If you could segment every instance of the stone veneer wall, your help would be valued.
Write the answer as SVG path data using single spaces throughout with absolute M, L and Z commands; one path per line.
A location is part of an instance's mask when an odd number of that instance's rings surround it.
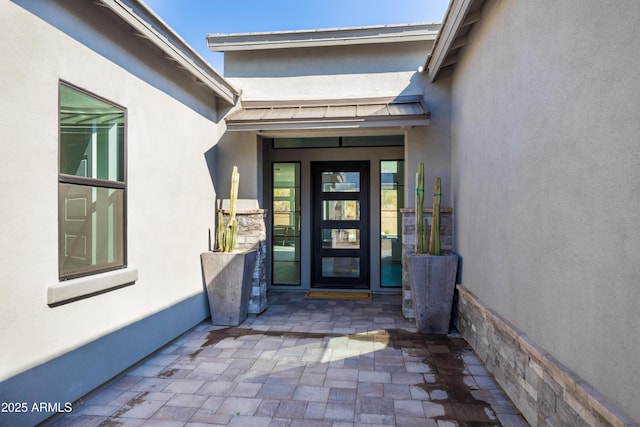
M 408 267 L 406 260 L 406 255 L 415 253 L 416 242 L 415 235 L 415 209 L 411 208 L 400 209 L 402 217 L 402 309 L 404 317 L 410 319 L 415 318 L 414 305 L 412 297 Z M 452 208 L 440 208 L 441 222 L 440 226 L 441 234 L 441 250 L 444 252 L 451 252 L 453 248 Z M 432 219 L 432 208 L 423 209 L 424 220 L 428 225 L 430 231 Z
M 458 284 L 458 318 L 459 329 L 463 337 L 473 348 L 475 352 L 521 412 L 529 424 L 533 426 L 571 427 L 578 426 L 638 426 L 635 422 L 612 405 L 591 386 L 582 380 L 552 356 L 536 345 L 527 336 L 496 313 L 486 307 L 468 290 Z
M 264 219 L 267 212 L 263 209 L 241 209 L 242 202 L 239 200 L 238 207 L 236 211 L 236 217 L 238 224 L 238 233 L 235 250 L 240 251 L 245 251 L 253 249 L 257 249 L 255 270 L 254 268 L 252 291 L 250 296 L 248 314 L 261 314 L 267 307 L 267 285 L 265 264 L 266 256 L 266 227 Z M 228 220 L 228 210 L 222 209 L 225 225 Z

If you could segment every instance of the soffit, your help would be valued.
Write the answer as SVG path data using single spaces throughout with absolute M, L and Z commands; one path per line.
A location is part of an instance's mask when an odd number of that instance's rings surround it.
M 96 0 L 96 3 L 110 10 L 121 20 L 129 26 L 134 34 L 146 40 L 160 50 L 162 55 L 180 69 L 191 75 L 195 82 L 213 91 L 216 97 L 232 105 L 236 103 L 238 96 L 238 91 L 199 55 L 159 17 L 141 1 L 131 0 L 131 5 L 124 0 Z
M 343 100 L 291 101 L 275 101 L 243 102 L 243 107 L 225 118 L 228 131 L 283 131 L 379 128 L 425 126 L 429 124 L 430 114 L 422 100 L 422 96 L 408 96 L 392 98 L 367 98 Z
M 467 43 L 467 38 L 474 24 L 480 21 L 482 17 L 482 8 L 486 0 L 452 0 L 450 4 L 440 31 L 431 51 L 427 58 L 424 68 L 430 81 L 433 82 L 441 71 L 446 68 L 454 66 L 458 61 L 462 53 L 462 50 Z

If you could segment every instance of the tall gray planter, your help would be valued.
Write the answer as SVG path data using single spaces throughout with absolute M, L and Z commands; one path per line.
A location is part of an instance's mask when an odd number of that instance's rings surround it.
M 418 332 L 428 334 L 447 334 L 449 330 L 458 262 L 458 255 L 446 255 L 436 256 L 411 254 L 407 256 L 415 314 L 416 325 Z
M 212 325 L 225 326 L 238 326 L 247 318 L 249 303 L 253 281 L 253 275 L 256 259 L 257 250 L 252 250 L 245 252 L 208 252 L 200 254 L 211 316 Z

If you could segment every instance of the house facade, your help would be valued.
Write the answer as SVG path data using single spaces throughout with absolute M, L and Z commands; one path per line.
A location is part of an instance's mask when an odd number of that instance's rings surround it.
M 225 79 L 243 90 L 241 104 L 225 117 L 226 132 L 215 148 L 217 180 L 226 188 L 231 165 L 238 164 L 241 171 L 249 171 L 245 180 L 241 172 L 240 192 L 246 197 L 257 198 L 266 209 L 270 232 L 267 271 L 271 288 L 286 290 L 332 289 L 358 291 L 399 292 L 402 287 L 402 208 L 413 207 L 414 177 L 419 159 L 425 159 L 426 167 L 449 185 L 449 85 L 447 80 L 429 85 L 425 75 L 418 72 L 437 35 L 439 23 L 393 26 L 208 36 L 209 48 L 225 52 Z M 448 207 L 451 199 L 446 194 L 442 205 Z
M 54 1 L 0 0 L 0 20 L 7 35 L 0 44 L 0 90 L 4 130 L 1 206 L 3 246 L 0 310 L 4 349 L 0 354 L 0 401 L 72 403 L 208 317 L 199 254 L 212 248 L 216 202 L 227 197 L 232 166 L 240 166 L 239 198 L 256 200 L 266 212 L 267 246 L 266 275 L 270 290 L 302 291 L 315 290 L 408 294 L 401 255 L 413 247 L 412 235 L 402 233 L 403 216 L 413 216 L 417 164 L 424 161 L 427 187 L 434 176 L 442 177 L 442 201 L 450 235 L 446 247 L 460 255 L 455 324 L 531 425 L 636 425 L 640 417 L 635 390 L 640 389 L 638 292 L 640 228 L 637 224 L 640 153 L 637 146 L 640 83 L 633 73 L 639 60 L 632 54 L 640 8 L 635 2 L 526 3 L 495 0 L 452 0 L 443 23 L 284 32 L 206 35 L 210 49 L 225 52 L 224 79 L 154 13 L 138 0 Z M 54 413 L 31 412 L 0 417 L 0 423 L 35 425 Z

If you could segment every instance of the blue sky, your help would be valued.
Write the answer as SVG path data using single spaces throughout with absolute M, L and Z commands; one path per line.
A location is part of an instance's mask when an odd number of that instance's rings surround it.
M 206 33 L 233 33 L 329 28 L 426 22 L 442 22 L 450 0 L 142 0 L 219 72 L 223 73 L 223 54 L 210 52 L 206 46 Z

